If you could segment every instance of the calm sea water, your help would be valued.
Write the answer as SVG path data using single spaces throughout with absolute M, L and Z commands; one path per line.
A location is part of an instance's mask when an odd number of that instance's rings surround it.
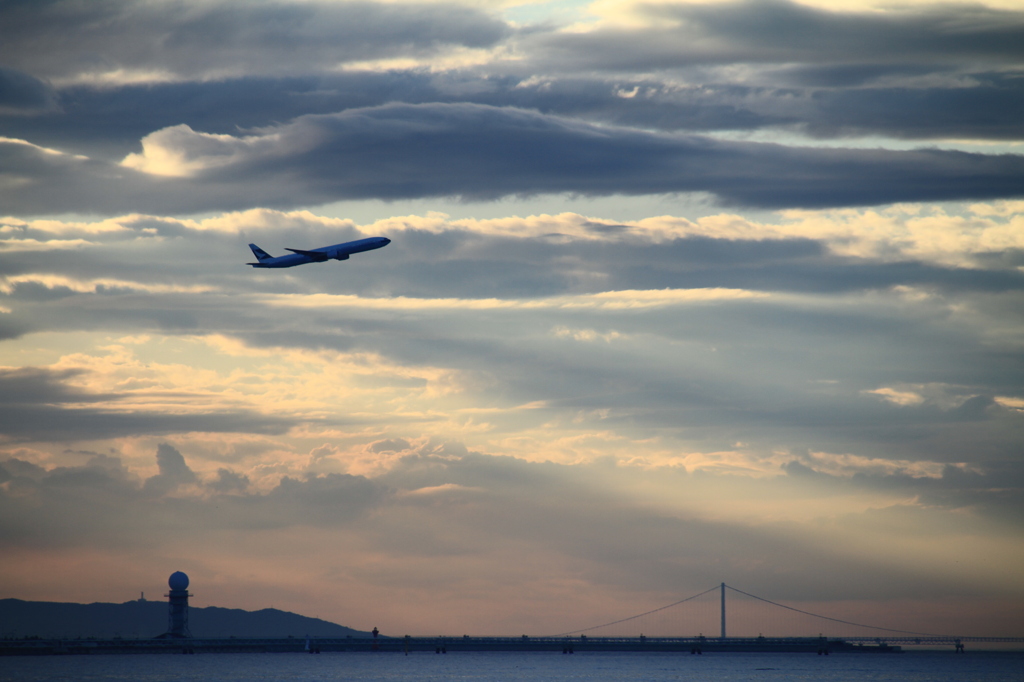
M 671 654 L 580 653 L 569 655 L 550 653 L 461 653 L 446 654 L 416 653 L 408 655 L 359 653 L 289 654 L 237 654 L 14 657 L 0 658 L 0 682 L 286 682 L 583 682 L 725 682 L 753 680 L 759 682 L 817 681 L 824 682 L 1021 682 L 1024 678 L 1024 653 L 969 652 L 960 656 L 950 652 L 910 652 L 898 655 L 853 654 L 824 656 L 809 654 L 707 654 L 700 656 Z

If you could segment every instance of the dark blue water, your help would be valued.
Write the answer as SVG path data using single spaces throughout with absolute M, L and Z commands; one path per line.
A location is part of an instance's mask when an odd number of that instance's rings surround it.
M 735 682 L 753 680 L 759 682 L 817 681 L 824 682 L 1022 682 L 1024 678 L 1024 653 L 969 652 L 960 656 L 951 652 L 913 652 L 889 655 L 853 654 L 821 656 L 810 654 L 707 654 L 700 656 L 675 654 L 578 653 L 569 656 L 555 653 L 463 653 L 440 655 L 418 652 L 410 655 L 358 653 L 290 654 L 107 655 L 84 656 L 0 657 L 0 682 L 286 682 L 583 682 Z

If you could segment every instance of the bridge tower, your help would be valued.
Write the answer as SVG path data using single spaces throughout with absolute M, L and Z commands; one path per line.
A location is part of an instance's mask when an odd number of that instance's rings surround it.
M 726 585 L 723 581 L 721 584 L 721 638 L 726 639 Z

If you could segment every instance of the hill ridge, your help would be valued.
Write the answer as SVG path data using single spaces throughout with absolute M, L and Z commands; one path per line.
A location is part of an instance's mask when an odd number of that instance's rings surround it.
M 105 602 L 81 603 L 30 601 L 13 598 L 2 598 L 0 602 L 0 638 L 16 638 L 31 637 L 72 639 L 79 638 L 153 638 L 167 631 L 168 605 L 163 601 L 134 600 L 118 604 Z M 368 633 L 317 618 L 312 618 L 270 607 L 256 611 L 214 606 L 189 608 L 189 629 L 195 638 L 265 638 L 314 636 L 326 638 L 369 637 Z

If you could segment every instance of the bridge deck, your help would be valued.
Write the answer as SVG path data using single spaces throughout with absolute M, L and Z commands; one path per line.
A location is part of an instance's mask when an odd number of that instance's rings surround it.
M 880 652 L 898 652 L 901 646 L 948 646 L 952 648 L 965 643 L 1024 643 L 1024 638 L 988 637 L 922 637 L 844 638 L 803 637 L 711 638 L 705 637 L 671 638 L 638 637 L 628 638 L 598 637 L 438 637 L 307 639 L 295 637 L 276 639 L 169 639 L 49 640 L 37 639 L 0 641 L 0 655 L 51 655 L 70 654 L 300 652 L 311 649 L 326 652 L 379 652 L 542 651 L 573 653 L 590 651 L 711 653 L 716 652 L 798 652 L 821 653 Z

